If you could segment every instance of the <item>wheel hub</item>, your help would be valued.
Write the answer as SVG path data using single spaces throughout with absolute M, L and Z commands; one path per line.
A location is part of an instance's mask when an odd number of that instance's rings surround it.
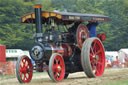
M 99 60 L 99 56 L 98 55 L 94 55 L 93 57 L 93 61 L 94 60 L 98 61 Z
M 23 68 L 22 72 L 25 73 L 27 73 L 27 69 L 25 68 Z
M 57 67 L 58 71 L 61 71 L 61 66 L 59 66 Z
M 62 68 L 61 67 L 60 65 L 57 65 L 55 69 L 57 71 L 55 72 L 60 72 Z
M 36 55 L 38 57 L 37 55 L 39 54 L 38 50 L 36 48 L 33 53 L 35 54 L 33 55 Z

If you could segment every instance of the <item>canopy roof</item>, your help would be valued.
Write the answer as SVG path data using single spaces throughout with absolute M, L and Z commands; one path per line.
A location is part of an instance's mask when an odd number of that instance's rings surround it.
M 42 15 L 42 23 L 46 23 L 45 22 L 47 23 L 49 18 L 51 18 L 55 19 L 55 22 L 59 23 L 70 24 L 74 22 L 86 22 L 84 21 L 93 22 L 102 22 L 109 21 L 109 18 L 107 16 L 95 14 L 88 14 L 76 13 L 62 12 L 51 12 L 43 11 L 41 15 Z M 21 18 L 21 22 L 24 23 L 35 23 L 35 14 L 34 13 L 31 13 L 27 14 Z

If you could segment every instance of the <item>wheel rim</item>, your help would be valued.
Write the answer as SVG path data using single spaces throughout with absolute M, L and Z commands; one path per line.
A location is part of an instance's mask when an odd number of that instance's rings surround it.
M 92 71 L 95 75 L 96 76 L 101 76 L 103 74 L 105 66 L 105 58 L 104 49 L 100 41 L 98 40 L 94 40 L 91 45 L 90 52 L 90 56 L 89 54 L 90 58 L 90 62 L 92 70 Z
M 51 77 L 53 76 L 53 80 L 58 81 L 59 81 L 63 80 L 65 73 L 65 65 L 62 57 L 60 56 L 62 55 L 55 55 L 52 61 L 52 73 L 53 75 Z
M 83 43 L 85 40 L 85 39 L 89 37 L 89 33 L 86 26 L 82 24 L 77 28 L 77 43 L 79 48 L 82 48 Z
M 20 62 L 19 69 L 20 76 L 21 80 L 25 83 L 30 82 L 30 81 L 32 77 L 32 67 L 33 69 L 32 64 L 29 58 L 27 57 L 23 57 Z

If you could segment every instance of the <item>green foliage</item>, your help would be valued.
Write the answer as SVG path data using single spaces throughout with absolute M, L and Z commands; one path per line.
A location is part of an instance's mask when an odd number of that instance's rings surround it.
M 128 84 L 128 80 L 120 80 L 116 81 L 118 80 L 115 80 L 111 81 L 108 83 L 102 85 L 127 85 Z
M 121 48 L 127 48 L 128 46 L 127 39 L 128 41 L 128 28 L 127 30 L 128 26 L 128 12 L 125 12 L 128 10 L 128 6 L 127 6 L 128 4 L 126 5 L 127 0 L 113 0 L 109 1 L 107 0 L 101 5 L 103 12 L 104 10 L 104 14 L 109 16 L 110 18 L 109 27 L 104 25 L 104 27 L 102 24 L 102 28 L 106 29 L 103 31 L 106 32 L 107 36 L 107 40 L 105 42 L 105 48 L 108 50 L 119 50 Z
M 29 43 L 31 44 L 31 40 L 32 42 L 31 38 L 32 34 L 31 30 L 27 31 L 30 28 L 27 28 L 27 25 L 25 25 L 21 24 L 20 19 L 22 18 L 20 17 L 24 15 L 22 14 L 27 14 L 25 13 L 34 11 L 32 9 L 32 3 L 30 2 L 25 2 L 22 0 L 15 0 L 17 1 L 11 0 L 0 0 L 0 44 L 8 45 L 7 46 L 7 48 L 18 48 L 27 49 L 28 45 L 27 47 L 23 45 Z
M 23 24 L 21 24 L 20 20 L 21 16 L 25 15 L 27 13 L 33 12 L 33 5 L 36 4 L 42 4 L 42 10 L 49 11 L 58 10 L 63 11 L 67 10 L 69 12 L 75 12 L 86 13 L 91 14 L 89 13 L 98 14 L 102 14 L 110 17 L 110 22 L 106 23 L 101 23 L 97 28 L 97 33 L 104 33 L 108 36 L 107 37 L 106 41 L 104 41 L 104 45 L 107 51 L 108 50 L 118 50 L 121 48 L 127 48 L 128 46 L 128 42 L 127 44 L 128 38 L 128 0 L 0 0 L 0 44 L 4 44 L 7 45 L 7 48 L 17 48 L 28 49 L 31 45 L 33 42 L 32 36 L 33 32 L 31 28 L 31 25 Z

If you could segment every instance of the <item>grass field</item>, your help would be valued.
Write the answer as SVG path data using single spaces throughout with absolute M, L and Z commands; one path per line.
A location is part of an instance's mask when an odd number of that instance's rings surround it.
M 30 83 L 22 84 L 23 85 L 128 85 L 128 68 L 120 68 L 118 69 L 106 69 L 103 76 L 102 76 L 98 78 L 88 78 L 85 74 L 84 72 L 79 72 L 71 74 L 70 74 L 68 78 L 60 82 L 56 83 L 51 80 L 47 73 L 48 72 L 35 72 L 33 73 L 33 77 Z M 0 85 L 21 85 L 18 81 L 15 75 L 8 75 L 4 76 L 0 76 Z
M 15 73 L 14 75 L 0 75 L 0 80 L 13 78 L 17 78 L 16 77 Z M 34 76 L 47 75 L 47 72 L 34 72 L 33 75 Z
M 15 78 L 17 76 L 15 75 L 0 75 L 0 80 L 5 79 L 11 78 Z
M 128 80 L 119 80 L 117 81 L 112 81 L 108 82 L 105 84 L 103 85 L 128 85 Z

